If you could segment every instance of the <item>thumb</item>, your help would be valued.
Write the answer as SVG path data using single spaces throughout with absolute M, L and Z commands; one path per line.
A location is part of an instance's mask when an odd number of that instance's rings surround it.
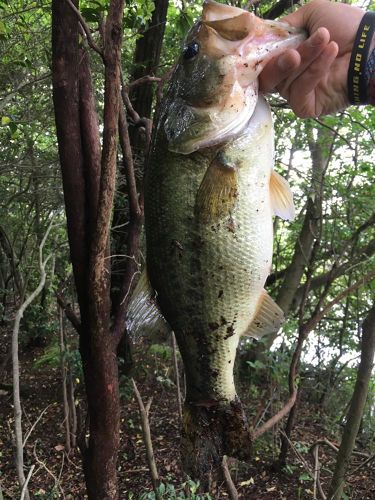
M 306 15 L 305 17 L 306 6 L 303 6 L 294 12 L 288 15 L 281 18 L 280 21 L 285 22 L 296 28 L 305 28 L 306 30 Z

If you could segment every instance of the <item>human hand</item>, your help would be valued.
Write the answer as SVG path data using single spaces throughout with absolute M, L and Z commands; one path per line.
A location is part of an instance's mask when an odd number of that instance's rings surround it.
M 310 36 L 297 50 L 290 49 L 269 62 L 259 76 L 260 90 L 265 93 L 275 89 L 286 99 L 297 116 L 305 118 L 318 116 L 335 112 L 348 106 L 347 74 L 353 45 L 357 30 L 364 13 L 361 9 L 350 5 L 333 2 L 326 0 L 314 0 L 281 20 L 293 26 L 307 30 Z

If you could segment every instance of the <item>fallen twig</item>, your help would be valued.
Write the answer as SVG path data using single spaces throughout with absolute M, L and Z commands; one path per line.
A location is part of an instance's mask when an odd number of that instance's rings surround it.
M 42 460 L 40 460 L 36 452 L 37 440 L 34 445 L 33 452 L 34 457 L 36 461 L 41 467 L 45 469 L 48 474 L 52 477 L 55 483 L 53 488 L 58 488 L 62 495 L 65 499 L 65 495 L 63 490 L 60 484 L 59 480 L 55 475 L 46 465 Z
M 24 448 L 31 434 L 35 428 L 38 423 L 46 412 L 53 404 L 54 403 L 51 403 L 41 412 L 39 416 L 26 434 L 24 438 L 23 445 Z
M 290 446 L 308 474 L 309 474 L 312 479 L 314 479 L 314 474 L 311 470 L 309 465 L 298 450 L 296 448 L 293 443 L 285 433 L 284 431 L 280 430 L 280 432 L 287 440 Z
M 238 500 L 238 492 L 234 484 L 228 467 L 227 458 L 226 456 L 223 456 L 222 464 L 222 468 L 224 476 L 225 481 L 230 499 L 233 500 Z
M 375 459 L 375 454 L 373 454 L 365 460 L 352 471 L 351 472 L 350 474 L 352 475 L 354 474 L 363 467 L 371 461 Z
M 141 418 L 141 423 L 144 443 L 146 448 L 146 453 L 149 470 L 151 475 L 151 479 L 154 491 L 156 500 L 160 500 L 160 495 L 158 492 L 159 482 L 159 478 L 156 465 L 153 449 L 150 429 L 149 420 L 148 416 L 152 400 L 151 398 L 145 407 L 143 403 L 142 399 L 134 379 L 132 379 L 133 386 L 135 394 L 138 404 L 140 412 Z

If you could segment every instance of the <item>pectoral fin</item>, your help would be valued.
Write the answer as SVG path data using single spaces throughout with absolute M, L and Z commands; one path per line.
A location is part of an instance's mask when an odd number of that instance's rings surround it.
M 284 320 L 284 316 L 283 312 L 280 308 L 267 293 L 264 289 L 263 292 L 258 302 L 257 310 L 252 321 L 244 335 L 252 337 L 258 340 L 265 335 L 277 332 Z
M 154 341 L 165 341 L 171 332 L 171 329 L 162 314 L 157 303 L 156 294 L 151 285 L 146 270 L 144 270 L 135 288 L 129 304 L 126 325 L 128 332 L 133 341 L 137 341 L 143 336 L 148 336 Z
M 226 216 L 230 215 L 233 210 L 236 203 L 238 188 L 238 177 L 236 167 L 228 162 L 223 153 L 219 153 L 212 162 L 207 170 L 197 193 L 195 207 L 195 214 L 198 220 L 203 223 L 213 223 Z
M 295 217 L 295 210 L 293 200 L 293 195 L 290 188 L 289 183 L 280 175 L 276 172 L 272 171 L 270 182 L 270 190 L 271 204 L 274 210 L 274 214 L 280 217 L 285 220 L 293 220 Z

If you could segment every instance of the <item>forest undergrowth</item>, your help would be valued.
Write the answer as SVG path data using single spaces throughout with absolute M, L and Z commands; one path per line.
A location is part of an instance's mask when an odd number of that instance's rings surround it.
M 29 484 L 31 499 L 53 499 L 62 498 L 78 500 L 87 498 L 78 447 L 66 453 L 65 446 L 61 375 L 57 366 L 35 362 L 46 354 L 45 346 L 26 350 L 21 356 L 21 392 L 24 415 L 25 449 L 25 464 L 28 471 L 35 464 Z M 334 446 L 338 446 L 340 427 L 332 416 L 324 414 L 318 405 L 311 402 L 314 398 L 309 387 L 302 391 L 299 403 L 299 419 L 293 432 L 287 466 L 280 471 L 275 470 L 283 422 L 256 444 L 252 462 L 248 464 L 228 459 L 228 464 L 239 498 L 251 500 L 271 499 L 314 499 L 314 471 L 316 467 L 312 447 L 319 442 L 320 479 L 323 490 L 328 486 L 335 460 Z M 152 400 L 149 417 L 156 463 L 161 482 L 159 489 L 162 499 L 191 498 L 197 500 L 221 499 L 230 498 L 225 483 L 217 484 L 210 496 L 197 493 L 197 485 L 183 476 L 179 453 L 180 423 L 172 363 L 167 349 L 154 346 L 149 347 L 145 356 L 143 348 L 136 352 L 136 357 L 143 358 L 142 367 L 135 370 L 134 377 L 144 401 Z M 121 446 L 118 466 L 120 485 L 120 498 L 124 500 L 146 500 L 154 498 L 142 434 L 139 411 L 130 378 L 123 375 L 121 379 Z M 8 371 L 0 388 L 0 483 L 4 500 L 19 498 L 19 488 L 14 464 L 13 431 L 13 413 L 10 372 Z M 353 499 L 375 499 L 375 460 L 362 465 L 371 455 L 359 438 L 359 443 L 353 456 L 347 481 L 349 496 L 343 497 Z M 254 388 L 242 377 L 241 397 L 250 415 L 260 409 L 254 407 Z M 84 413 L 84 391 L 81 380 L 76 377 L 76 399 L 79 419 Z M 258 394 L 269 394 L 269 381 L 264 380 L 264 384 L 255 388 Z M 2 330 L 4 346 L 9 342 L 9 332 Z M 260 410 L 267 411 L 267 402 Z M 140 366 L 136 359 L 135 366 Z

